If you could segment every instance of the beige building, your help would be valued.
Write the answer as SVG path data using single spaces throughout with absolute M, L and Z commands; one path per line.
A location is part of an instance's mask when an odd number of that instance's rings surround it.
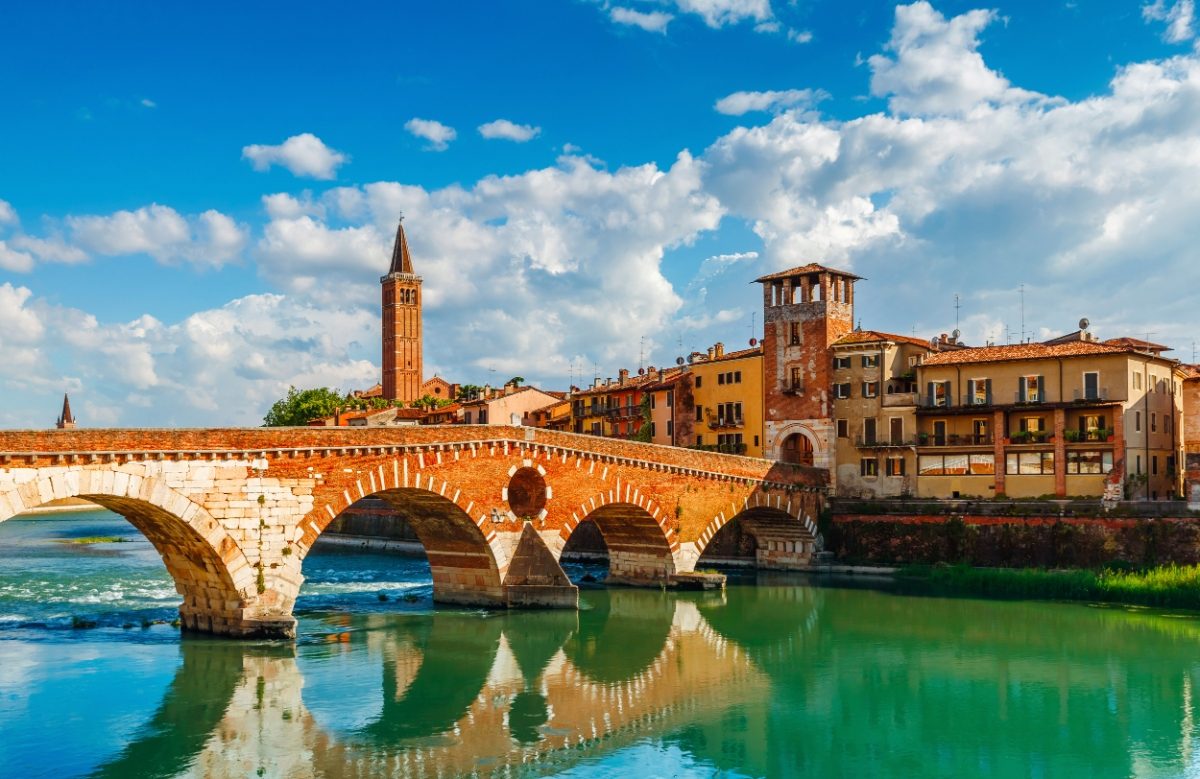
M 916 412 L 917 495 L 924 497 L 996 497 L 1082 496 L 1156 500 L 1176 497 L 1182 490 L 1182 372 L 1179 364 L 1160 355 L 1167 348 L 1127 338 L 1100 343 L 1084 330 L 1049 342 L 972 348 L 929 355 L 917 369 L 918 402 Z
M 845 497 L 893 497 L 916 494 L 917 383 L 915 371 L 932 349 L 928 342 L 905 336 L 875 331 L 855 331 L 841 337 L 831 345 L 831 393 L 834 419 L 836 467 L 831 475 L 836 494 Z
M 459 416 L 463 424 L 521 425 L 526 416 L 536 411 L 559 403 L 562 398 L 529 386 L 517 387 L 510 384 L 505 386 L 502 391 L 490 392 L 482 398 L 462 404 Z

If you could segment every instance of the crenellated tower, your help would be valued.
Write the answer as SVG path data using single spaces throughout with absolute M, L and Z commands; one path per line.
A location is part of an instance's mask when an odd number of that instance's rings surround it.
M 423 377 L 422 354 L 422 322 L 421 277 L 415 275 L 401 216 L 396 235 L 389 272 L 382 277 L 383 365 L 382 388 L 383 397 L 408 403 L 419 398 Z

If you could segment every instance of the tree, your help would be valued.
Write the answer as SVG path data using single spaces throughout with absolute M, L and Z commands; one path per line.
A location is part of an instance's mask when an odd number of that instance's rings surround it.
M 470 384 L 460 385 L 455 400 L 460 402 L 473 400 L 479 397 L 482 392 L 482 387 L 478 385 Z
M 515 386 L 520 386 L 525 380 L 525 378 L 521 376 L 514 376 L 505 383 Z
M 335 390 L 326 387 L 300 390 L 291 385 L 286 396 L 274 403 L 264 418 L 263 423 L 267 427 L 288 426 L 302 426 L 313 420 L 334 415 L 339 408 L 346 404 L 347 399 Z
M 412 401 L 411 406 L 415 408 L 430 410 L 432 410 L 440 406 L 443 403 L 438 399 L 428 394 L 427 394 L 416 400 Z

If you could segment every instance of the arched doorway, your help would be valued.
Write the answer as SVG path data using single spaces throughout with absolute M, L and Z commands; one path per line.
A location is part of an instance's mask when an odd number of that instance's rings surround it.
M 812 466 L 814 461 L 814 452 L 811 440 L 805 434 L 797 432 L 786 437 L 781 448 L 781 462 Z

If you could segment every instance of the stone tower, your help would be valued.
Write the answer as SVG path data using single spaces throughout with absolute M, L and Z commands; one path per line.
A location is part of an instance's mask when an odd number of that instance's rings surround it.
M 68 394 L 64 393 L 64 397 L 62 411 L 60 416 L 56 422 L 56 429 L 74 429 L 76 426 L 76 421 L 71 411 Z
M 421 277 L 415 275 L 401 216 L 396 235 L 389 272 L 381 278 L 382 291 L 383 349 L 382 361 L 383 365 L 382 388 L 383 397 L 408 403 L 419 398 L 423 378 L 422 355 L 422 326 Z
M 828 468 L 832 468 L 835 439 L 831 397 L 832 352 L 829 347 L 837 339 L 852 331 L 854 318 L 853 299 L 856 275 L 815 264 L 810 264 L 759 278 L 764 294 L 764 457 Z

